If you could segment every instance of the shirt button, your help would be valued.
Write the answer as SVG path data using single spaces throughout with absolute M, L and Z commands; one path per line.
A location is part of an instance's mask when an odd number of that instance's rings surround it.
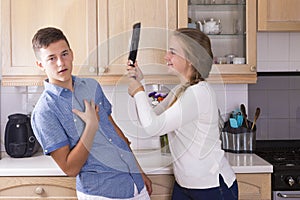
M 109 142 L 112 142 L 112 139 L 110 137 Z
M 69 90 L 67 89 L 63 89 L 67 92 Z
M 121 157 L 123 157 L 123 154 L 120 154 Z
M 76 120 L 78 119 L 74 119 L 74 122 L 78 121 Z
M 102 105 L 102 102 L 99 102 L 99 105 Z

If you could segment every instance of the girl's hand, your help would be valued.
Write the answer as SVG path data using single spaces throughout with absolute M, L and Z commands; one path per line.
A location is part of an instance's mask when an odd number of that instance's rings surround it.
M 138 81 L 141 81 L 144 77 L 142 72 L 140 68 L 138 67 L 137 60 L 134 64 L 134 66 L 130 65 L 133 64 L 130 62 L 133 62 L 129 60 L 127 64 L 128 77 L 136 77 L 134 78 Z

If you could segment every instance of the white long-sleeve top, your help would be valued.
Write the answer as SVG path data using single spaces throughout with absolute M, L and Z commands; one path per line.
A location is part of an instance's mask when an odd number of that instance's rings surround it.
M 219 186 L 219 174 L 221 174 L 228 187 L 232 185 L 236 177 L 228 162 L 224 156 L 224 152 L 221 148 L 221 142 L 219 138 L 218 117 L 218 111 L 215 93 L 207 82 L 202 81 L 197 84 L 190 86 L 186 90 L 177 100 L 172 106 L 168 107 L 169 103 L 172 101 L 173 97 L 169 96 L 158 105 L 154 110 L 147 99 L 148 97 L 144 91 L 140 91 L 134 95 L 138 116 L 141 124 L 149 136 L 156 136 L 168 133 L 169 145 L 173 160 L 173 168 L 175 179 L 182 187 L 200 189 L 205 189 Z

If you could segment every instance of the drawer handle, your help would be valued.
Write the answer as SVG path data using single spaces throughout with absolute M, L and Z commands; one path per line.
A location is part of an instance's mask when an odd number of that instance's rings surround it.
M 300 194 L 286 194 L 278 193 L 277 195 L 278 197 L 287 198 L 294 198 L 292 199 L 296 198 L 300 198 Z
M 36 194 L 41 195 L 44 191 L 43 187 L 40 187 L 40 186 L 36 188 L 35 191 Z

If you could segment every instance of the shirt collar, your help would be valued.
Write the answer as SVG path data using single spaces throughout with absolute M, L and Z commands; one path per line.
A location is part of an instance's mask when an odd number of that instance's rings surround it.
M 62 92 L 68 90 L 66 91 L 70 91 L 70 90 L 59 86 L 51 83 L 49 83 L 49 79 L 46 79 L 44 82 L 44 87 L 46 91 L 49 91 L 54 94 L 58 96 L 60 96 Z M 72 82 L 74 86 L 79 85 L 82 81 L 82 79 L 78 77 L 72 76 Z

